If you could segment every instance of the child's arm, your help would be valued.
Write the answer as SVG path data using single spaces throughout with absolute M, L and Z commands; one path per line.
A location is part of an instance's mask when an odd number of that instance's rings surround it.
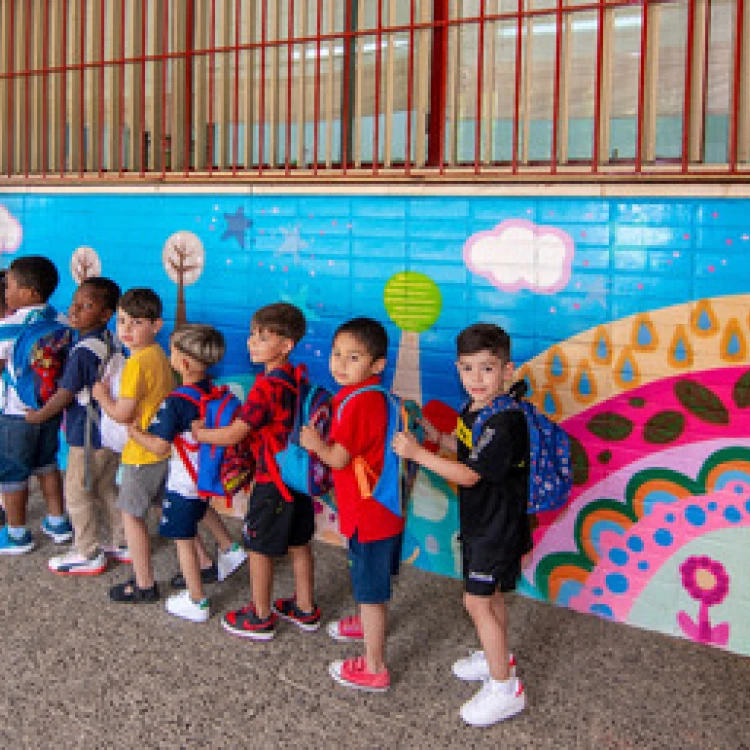
M 136 399 L 130 398 L 122 398 L 114 399 L 111 395 L 108 384 L 100 380 L 92 386 L 92 396 L 109 417 L 120 424 L 129 424 L 133 422 L 137 414 L 137 403 Z
M 235 419 L 230 425 L 218 428 L 207 428 L 204 421 L 200 420 L 194 421 L 191 426 L 193 436 L 198 442 L 213 445 L 225 447 L 236 445 L 246 438 L 253 429 L 241 419 Z
M 335 442 L 330 444 L 325 443 L 318 433 L 313 427 L 307 426 L 303 426 L 300 431 L 300 445 L 307 450 L 317 455 L 321 462 L 333 469 L 339 470 L 344 468 L 350 463 L 351 457 L 348 451 L 341 445 Z
M 62 388 L 58 388 L 52 396 L 42 408 L 28 411 L 25 416 L 25 422 L 32 424 L 40 424 L 58 415 L 73 402 L 75 395 L 69 390 Z
M 156 435 L 144 431 L 134 424 L 130 424 L 128 428 L 129 437 L 146 450 L 158 456 L 162 456 L 171 453 L 171 444 L 166 440 Z
M 400 432 L 393 437 L 393 449 L 400 456 L 408 460 L 412 460 L 448 481 L 463 487 L 470 487 L 475 485 L 481 478 L 479 474 L 464 464 L 460 462 L 445 458 L 429 451 L 424 448 L 408 433 Z
M 439 449 L 446 450 L 453 453 L 457 453 L 457 438 L 454 434 L 444 433 L 438 430 L 429 420 L 422 418 L 421 423 L 424 430 L 426 441 L 437 445 Z

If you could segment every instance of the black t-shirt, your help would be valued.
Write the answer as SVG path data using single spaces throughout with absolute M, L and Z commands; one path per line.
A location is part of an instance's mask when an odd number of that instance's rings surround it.
M 529 438 L 526 417 L 520 410 L 510 410 L 493 415 L 485 424 L 474 446 L 469 448 L 460 438 L 458 442 L 458 459 L 481 476 L 475 486 L 460 488 L 460 530 L 462 542 L 473 547 L 491 548 L 497 551 L 497 560 L 510 563 L 517 560 L 532 549 L 530 520 L 527 513 L 529 486 Z M 463 411 L 460 417 L 470 433 L 479 412 Z

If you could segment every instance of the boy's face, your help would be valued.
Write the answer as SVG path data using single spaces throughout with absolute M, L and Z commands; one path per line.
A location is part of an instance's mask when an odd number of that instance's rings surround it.
M 5 300 L 7 307 L 11 310 L 16 310 L 20 308 L 35 304 L 40 304 L 41 300 L 37 292 L 33 288 L 19 286 L 17 278 L 12 269 L 7 272 Z
M 253 363 L 263 365 L 269 370 L 284 363 L 295 345 L 293 341 L 265 328 L 252 326 L 247 342 L 248 352 Z
M 375 375 L 381 374 L 385 366 L 385 359 L 381 358 L 374 361 L 363 345 L 350 333 L 345 332 L 336 336 L 333 343 L 329 364 L 331 373 L 338 384 L 342 386 L 356 385 Z
M 457 366 L 463 387 L 472 400 L 472 408 L 480 409 L 491 403 L 494 398 L 506 391 L 514 371 L 513 363 L 504 361 L 490 351 L 483 350 L 477 353 L 460 355 L 457 362 Z
M 68 315 L 71 326 L 81 333 L 86 333 L 106 325 L 113 311 L 106 307 L 103 298 L 91 287 L 84 284 L 78 288 L 74 295 L 68 311 Z
M 116 322 L 117 334 L 122 343 L 131 351 L 137 351 L 151 345 L 154 341 L 163 323 L 162 319 L 152 320 L 145 318 L 135 318 L 123 310 L 118 308 Z

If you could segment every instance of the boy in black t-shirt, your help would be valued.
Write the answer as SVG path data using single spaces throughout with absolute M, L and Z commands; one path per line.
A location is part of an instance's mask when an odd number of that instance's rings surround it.
M 455 435 L 440 434 L 430 423 L 424 423 L 427 439 L 458 455 L 456 461 L 434 454 L 422 447 L 407 433 L 400 433 L 394 437 L 394 450 L 403 457 L 412 460 L 459 486 L 460 524 L 465 589 L 464 604 L 474 624 L 483 649 L 453 664 L 453 672 L 464 680 L 481 680 L 483 684 L 479 692 L 460 709 L 465 723 L 477 726 L 488 726 L 519 713 L 526 706 L 523 685 L 515 676 L 515 664 L 507 649 L 507 615 L 503 594 L 514 590 L 521 571 L 521 559 L 532 547 L 530 522 L 527 514 L 529 471 L 529 437 L 525 416 L 519 409 L 500 412 L 487 419 L 475 445 L 472 439 L 472 426 L 481 410 L 508 389 L 514 370 L 510 357 L 510 340 L 506 332 L 494 325 L 478 323 L 460 332 L 457 341 L 459 375 L 471 402 L 461 412 Z

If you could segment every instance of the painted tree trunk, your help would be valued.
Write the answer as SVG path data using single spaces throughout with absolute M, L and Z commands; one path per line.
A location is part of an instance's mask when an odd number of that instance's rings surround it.
M 175 320 L 175 327 L 179 327 L 187 322 L 186 315 L 186 310 L 184 289 L 184 285 L 181 280 L 178 284 L 177 302 Z
M 402 331 L 398 356 L 392 386 L 392 391 L 401 398 L 410 399 L 421 405 L 422 399 L 419 336 L 419 332 Z

